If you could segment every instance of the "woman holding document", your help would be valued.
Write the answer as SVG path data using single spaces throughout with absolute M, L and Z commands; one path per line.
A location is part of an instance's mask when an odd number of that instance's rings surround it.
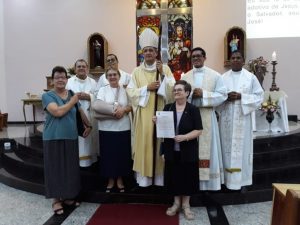
M 168 216 L 175 216 L 182 208 L 185 219 L 192 220 L 194 219 L 194 214 L 190 208 L 190 196 L 198 192 L 199 188 L 198 147 L 198 137 L 200 136 L 202 128 L 202 123 L 199 109 L 187 102 L 188 97 L 191 92 L 191 85 L 185 81 L 181 80 L 176 82 L 173 90 L 175 102 L 171 104 L 167 104 L 164 108 L 164 111 L 172 111 L 174 118 L 175 138 L 164 138 L 161 148 L 163 157 L 165 158 L 165 162 L 164 183 L 169 193 L 174 194 L 174 202 L 172 206 L 165 211 Z M 152 119 L 156 123 L 160 123 L 156 116 Z

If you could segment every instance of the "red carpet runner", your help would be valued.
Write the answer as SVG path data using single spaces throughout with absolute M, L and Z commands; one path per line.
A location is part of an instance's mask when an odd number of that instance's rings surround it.
M 178 213 L 176 216 L 170 217 L 165 214 L 165 212 L 168 207 L 169 206 L 157 205 L 133 204 L 103 204 L 97 209 L 95 213 L 86 225 L 179 225 L 179 218 Z

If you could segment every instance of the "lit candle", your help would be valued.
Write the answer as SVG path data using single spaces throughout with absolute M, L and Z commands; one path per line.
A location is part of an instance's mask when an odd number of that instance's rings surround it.
M 276 59 L 276 53 L 275 50 L 272 54 L 272 61 L 276 61 L 277 57 Z

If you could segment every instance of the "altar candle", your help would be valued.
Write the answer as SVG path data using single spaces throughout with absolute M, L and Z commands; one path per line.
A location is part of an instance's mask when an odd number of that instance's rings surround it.
M 272 54 L 272 61 L 276 61 L 277 57 L 276 59 L 276 53 L 275 50 Z

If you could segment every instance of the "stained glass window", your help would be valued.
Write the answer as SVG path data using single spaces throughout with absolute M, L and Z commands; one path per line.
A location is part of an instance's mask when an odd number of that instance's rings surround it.
M 180 79 L 182 73 L 188 72 L 191 68 L 191 60 L 190 60 L 192 45 L 192 0 L 158 0 L 154 1 L 148 0 L 137 0 L 137 20 L 136 24 L 137 28 L 137 66 L 143 61 L 142 51 L 138 43 L 140 33 L 147 27 L 151 28 L 154 31 L 161 36 L 161 58 L 163 63 L 167 63 L 171 69 L 176 80 Z
M 160 8 L 160 2 L 162 1 L 158 0 L 137 0 L 137 9 L 156 9 Z

